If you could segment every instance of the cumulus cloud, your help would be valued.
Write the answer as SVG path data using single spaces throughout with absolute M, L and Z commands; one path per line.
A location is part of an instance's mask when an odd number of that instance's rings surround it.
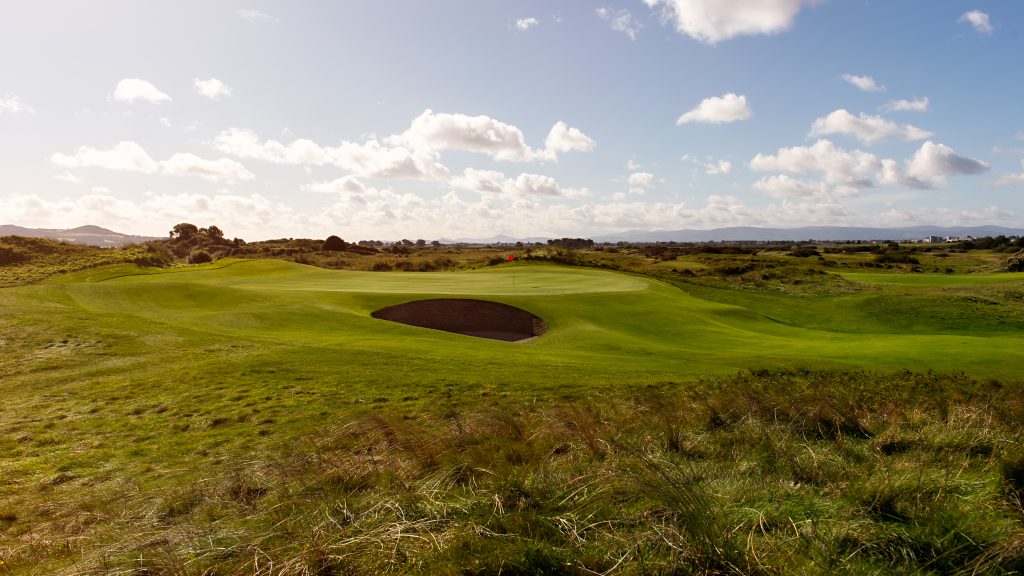
M 0 99 L 0 114 L 8 113 L 11 114 L 35 114 L 35 110 L 31 107 L 23 103 L 18 96 L 9 93 L 8 95 Z
M 881 109 L 884 112 L 906 111 L 919 112 L 926 112 L 929 108 L 929 98 L 925 97 L 912 100 L 901 99 L 892 101 L 884 105 Z
M 724 159 L 715 159 L 708 156 L 705 162 L 697 158 L 692 158 L 689 154 L 685 154 L 680 158 L 684 161 L 690 161 L 704 169 L 705 174 L 712 175 L 719 175 L 731 173 L 732 168 L 732 163 Z
M 871 144 L 877 141 L 893 137 L 897 137 L 908 141 L 924 139 L 930 137 L 931 133 L 908 124 L 901 126 L 887 119 L 862 113 L 858 116 L 853 115 L 844 109 L 838 109 L 824 117 L 819 118 L 814 121 L 808 135 L 812 137 L 842 134 L 854 137 L 866 144 Z
M 401 134 L 388 138 L 387 143 L 395 145 L 405 145 L 414 149 L 447 150 L 462 151 L 486 154 L 497 160 L 512 161 L 555 160 L 560 152 L 593 150 L 595 142 L 579 130 L 560 122 L 556 123 L 549 132 L 544 150 L 535 150 L 528 146 L 522 131 L 518 128 L 485 115 L 471 116 L 454 113 L 436 113 L 428 109 L 412 121 L 410 128 Z
M 95 167 L 109 170 L 137 172 L 148 174 L 162 173 L 167 175 L 180 176 L 190 175 L 213 181 L 241 181 L 253 179 L 253 175 L 239 163 L 231 159 L 206 160 L 189 153 L 179 153 L 162 162 L 155 161 L 140 144 L 130 141 L 122 141 L 109 150 L 100 150 L 90 147 L 82 146 L 71 155 L 56 153 L 51 156 L 51 162 L 56 165 L 71 168 Z
M 803 7 L 816 4 L 821 0 L 643 0 L 650 8 L 660 8 L 663 19 L 674 24 L 677 31 L 698 41 L 710 45 L 741 35 L 769 35 L 782 32 L 790 28 L 796 16 Z
M 365 177 L 431 180 L 446 180 L 449 175 L 448 169 L 439 163 L 436 152 L 426 149 L 415 149 L 405 146 L 387 146 L 376 140 L 370 140 L 364 143 L 344 142 L 335 147 L 322 146 L 308 139 L 297 139 L 287 144 L 274 140 L 262 140 L 254 131 L 235 128 L 231 128 L 222 132 L 213 141 L 214 149 L 241 158 L 249 158 L 279 164 L 302 166 L 316 166 L 335 165 Z
M 54 175 L 54 179 L 65 182 L 73 184 L 81 184 L 82 180 L 70 172 L 65 172 L 61 174 Z
M 855 195 L 857 191 L 853 186 L 831 186 L 827 182 L 796 179 L 783 174 L 762 178 L 755 182 L 753 187 L 772 196 L 785 199 L 798 198 L 832 198 Z
M 548 197 L 581 198 L 589 195 L 589 190 L 562 186 L 553 177 L 537 174 L 523 173 L 514 178 L 507 177 L 502 172 L 490 170 L 480 170 L 468 168 L 463 174 L 452 179 L 451 184 L 454 187 L 483 194 L 502 194 L 512 197 Z
M 521 31 L 526 31 L 533 27 L 539 25 L 539 21 L 534 17 L 528 17 L 526 18 L 518 19 L 515 24 L 516 28 Z
M 643 195 L 647 189 L 654 187 L 655 183 L 655 178 L 654 174 L 647 172 L 634 172 L 629 175 L 627 182 L 628 184 L 628 194 Z M 625 197 L 619 193 L 615 198 L 620 198 Z
M 205 80 L 197 78 L 194 81 L 194 87 L 197 93 L 212 100 L 218 100 L 230 96 L 232 92 L 231 88 L 229 87 L 220 80 L 216 78 L 212 78 Z
M 984 162 L 964 156 L 957 155 L 954 150 L 944 145 L 926 141 L 907 163 L 906 174 L 909 183 L 916 187 L 937 188 L 947 186 L 949 177 L 960 175 L 974 175 L 983 173 L 989 170 L 989 165 Z
M 416 148 L 428 148 L 438 150 L 455 150 L 482 153 L 499 160 L 525 161 L 534 158 L 534 153 L 526 143 L 524 135 L 519 128 L 502 122 L 485 115 L 471 116 L 460 114 L 436 113 L 428 109 L 415 119 L 408 130 L 401 134 L 390 138 L 388 142 L 410 144 Z
M 654 185 L 655 178 L 654 174 L 647 172 L 636 172 L 629 175 L 628 182 L 629 186 L 641 186 L 647 188 L 653 187 Z
M 634 17 L 628 9 L 621 9 L 617 10 L 603 7 L 595 11 L 600 18 L 608 22 L 609 27 L 613 30 L 627 35 L 631 40 L 635 40 L 638 33 L 642 26 Z
M 139 172 L 149 174 L 157 172 L 160 165 L 137 143 L 130 141 L 121 141 L 110 150 L 100 150 L 85 146 L 80 147 L 71 155 L 56 153 L 51 156 L 51 163 L 68 168 L 95 167 L 111 170 Z
M 302 187 L 303 190 L 321 193 L 342 194 L 363 194 L 367 192 L 367 187 L 355 177 L 349 175 L 334 180 L 315 182 Z
M 861 76 L 850 74 L 843 74 L 842 79 L 860 90 L 868 92 L 878 92 L 885 91 L 886 87 L 877 83 L 873 77 L 869 76 Z
M 592 151 L 595 147 L 595 141 L 589 137 L 577 128 L 569 127 L 565 122 L 559 121 L 552 127 L 545 141 L 545 150 L 544 155 L 554 160 L 559 153 L 575 151 Z
M 134 78 L 127 78 L 119 81 L 113 94 L 113 99 L 122 102 L 132 103 L 137 100 L 141 100 L 153 103 L 158 103 L 166 101 L 171 101 L 171 97 L 157 89 L 153 84 L 145 80 Z
M 160 163 L 162 172 L 169 175 L 180 176 L 197 176 L 209 181 L 222 182 L 220 181 L 231 182 L 251 180 L 255 177 L 239 162 L 225 158 L 214 160 L 206 160 L 189 153 L 179 153 Z
M 248 9 L 240 9 L 236 10 L 236 14 L 245 21 L 255 24 L 271 24 L 279 22 L 278 19 L 259 10 L 250 8 Z
M 1003 174 L 995 183 L 1000 186 L 1013 186 L 1024 185 L 1024 160 L 1021 161 L 1022 171 L 1018 173 Z
M 751 169 L 757 171 L 772 171 L 794 174 L 819 173 L 824 187 L 816 188 L 811 182 L 780 178 L 764 178 L 754 187 L 780 197 L 806 196 L 810 195 L 838 197 L 854 195 L 858 190 L 872 187 L 878 184 L 919 189 L 946 187 L 951 176 L 979 174 L 989 170 L 988 164 L 971 158 L 960 156 L 947 146 L 926 141 L 902 167 L 894 159 L 880 159 L 874 155 L 859 151 L 848 151 L 838 147 L 828 140 L 820 140 L 813 145 L 782 148 L 774 155 L 758 154 L 750 163 Z
M 976 32 L 986 35 L 990 35 L 994 32 L 994 28 L 991 22 L 988 14 L 979 10 L 972 10 L 963 14 L 957 21 L 961 23 L 968 23 L 973 27 Z
M 713 124 L 726 123 L 742 120 L 749 119 L 753 113 L 747 102 L 745 95 L 737 95 L 731 92 L 718 97 L 710 97 L 705 99 L 695 108 L 681 115 L 677 120 L 677 126 L 689 123 L 709 123 Z

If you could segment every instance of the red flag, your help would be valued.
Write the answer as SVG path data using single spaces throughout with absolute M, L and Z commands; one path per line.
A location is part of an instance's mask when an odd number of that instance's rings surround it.
M 513 255 L 509 255 L 507 259 L 510 262 L 515 260 L 515 256 Z

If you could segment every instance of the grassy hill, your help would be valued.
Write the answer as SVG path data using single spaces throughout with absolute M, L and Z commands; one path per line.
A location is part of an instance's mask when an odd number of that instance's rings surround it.
M 980 573 L 1006 573 L 1024 567 L 1022 518 L 1024 401 L 1019 375 L 1024 362 L 1024 274 L 872 274 L 850 271 L 828 279 L 844 289 L 816 292 L 740 289 L 727 282 L 667 283 L 645 275 L 535 263 L 511 263 L 471 271 L 406 274 L 325 270 L 282 261 L 225 259 L 211 264 L 161 269 L 122 264 L 56 275 L 43 283 L 0 289 L 0 451 L 0 573 L 192 573 L 325 574 L 358 573 L 670 573 L 943 573 L 970 566 Z M 375 320 L 371 311 L 413 299 L 453 296 L 483 298 L 524 308 L 543 318 L 551 330 L 536 340 L 512 344 Z

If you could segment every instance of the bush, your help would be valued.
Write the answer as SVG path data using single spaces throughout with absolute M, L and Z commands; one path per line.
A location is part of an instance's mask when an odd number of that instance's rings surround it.
M 195 264 L 208 263 L 214 260 L 208 251 L 200 249 L 198 249 L 191 252 L 188 257 L 186 261 L 190 264 Z
M 23 253 L 13 248 L 4 246 L 0 246 L 0 265 L 15 264 L 26 260 L 29 258 Z
M 344 240 L 339 237 L 335 235 L 330 235 L 325 241 L 323 245 L 323 251 L 341 251 L 346 250 L 347 244 Z

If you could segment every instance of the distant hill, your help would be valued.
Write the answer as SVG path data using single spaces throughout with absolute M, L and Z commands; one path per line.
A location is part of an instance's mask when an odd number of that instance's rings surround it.
M 28 228 L 12 225 L 0 225 L 0 236 L 10 235 L 60 240 L 80 244 L 107 247 L 113 247 L 163 238 L 143 236 L 128 235 L 93 225 L 87 225 L 69 229 L 42 229 Z
M 1024 228 L 1009 228 L 997 226 L 957 227 L 920 226 L 896 228 L 844 227 L 817 226 L 787 229 L 748 227 L 734 227 L 705 230 L 661 230 L 653 231 L 637 230 L 591 237 L 598 242 L 660 242 L 763 241 L 798 241 L 802 240 L 835 241 L 856 241 L 889 240 L 900 241 L 919 240 L 927 236 L 969 236 L 978 237 L 1003 235 L 1008 236 L 1024 236 Z

